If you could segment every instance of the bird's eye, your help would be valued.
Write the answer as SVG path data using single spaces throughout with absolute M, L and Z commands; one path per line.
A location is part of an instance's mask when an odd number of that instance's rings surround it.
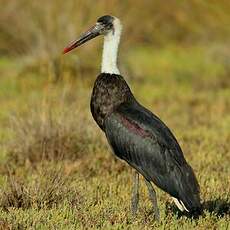
M 113 24 L 112 23 L 108 23 L 106 26 L 106 29 L 109 30 L 113 29 Z

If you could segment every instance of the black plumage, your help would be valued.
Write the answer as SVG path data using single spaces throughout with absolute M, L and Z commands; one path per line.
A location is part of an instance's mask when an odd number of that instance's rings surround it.
M 181 149 L 175 137 L 169 129 L 158 117 L 138 103 L 134 97 L 129 87 L 121 75 L 101 73 L 96 80 L 91 99 L 91 111 L 94 118 L 97 123 L 104 132 L 114 152 L 119 158 L 124 160 L 133 167 L 149 181 L 153 181 L 160 188 L 179 200 L 181 200 L 189 211 L 197 211 L 200 207 L 199 186 L 192 169 L 185 160 Z

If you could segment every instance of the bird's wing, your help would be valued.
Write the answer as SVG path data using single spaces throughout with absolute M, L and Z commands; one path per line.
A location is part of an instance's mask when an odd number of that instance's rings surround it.
M 121 104 L 105 121 L 105 134 L 115 154 L 135 168 L 147 179 L 154 182 L 159 187 L 173 196 L 180 198 L 184 192 L 198 193 L 199 188 L 193 172 L 191 168 L 186 162 L 180 147 L 172 133 L 160 119 L 136 102 Z

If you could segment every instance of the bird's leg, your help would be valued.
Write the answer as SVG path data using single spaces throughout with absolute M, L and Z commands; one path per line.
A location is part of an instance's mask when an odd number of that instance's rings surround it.
M 145 182 L 148 189 L 150 199 L 152 203 L 154 211 L 155 218 L 158 222 L 160 219 L 160 214 L 159 209 L 157 204 L 157 200 L 156 193 L 150 181 L 149 181 L 145 179 Z
M 136 170 L 134 173 L 133 182 L 133 189 L 132 193 L 131 206 L 131 210 L 133 215 L 136 215 L 138 207 L 139 197 L 139 174 Z

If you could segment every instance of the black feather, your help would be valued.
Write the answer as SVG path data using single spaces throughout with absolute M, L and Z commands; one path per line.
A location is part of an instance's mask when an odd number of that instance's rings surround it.
M 152 181 L 163 190 L 183 202 L 186 208 L 190 211 L 200 209 L 199 186 L 193 171 L 184 158 L 182 151 L 175 137 L 165 124 L 156 116 L 137 102 L 124 79 L 120 75 L 101 74 L 96 80 L 91 100 L 91 109 L 93 116 L 97 123 L 105 133 L 108 140 L 115 154 L 120 158 L 124 160 L 142 174 L 147 180 Z

